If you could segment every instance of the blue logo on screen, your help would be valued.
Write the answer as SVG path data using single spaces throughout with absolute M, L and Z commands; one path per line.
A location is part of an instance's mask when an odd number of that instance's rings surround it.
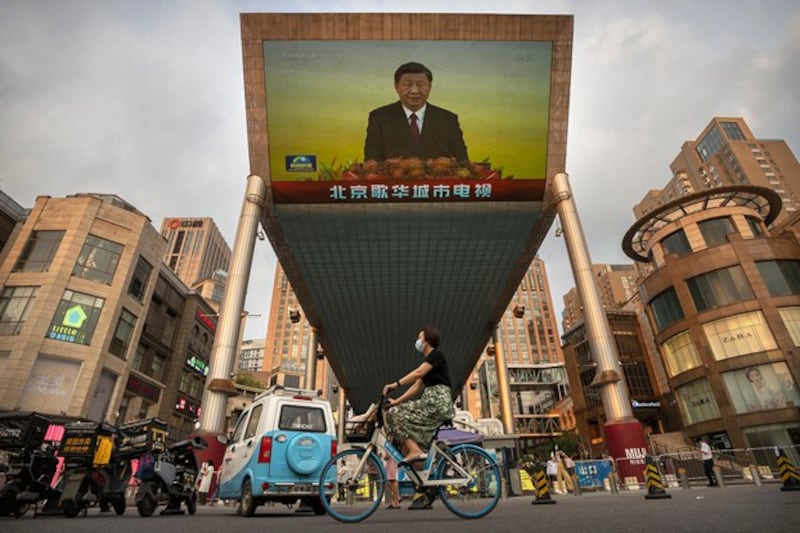
M 317 169 L 316 156 L 312 155 L 289 155 L 285 157 L 286 172 L 315 172 Z

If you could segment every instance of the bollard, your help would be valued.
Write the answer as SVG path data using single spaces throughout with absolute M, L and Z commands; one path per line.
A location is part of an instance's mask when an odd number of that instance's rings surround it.
M 678 476 L 680 484 L 686 490 L 690 489 L 690 484 L 688 479 L 687 472 L 685 468 L 678 468 Z
M 777 462 L 779 470 L 780 476 L 783 482 L 783 486 L 781 487 L 781 491 L 795 491 L 800 490 L 800 476 L 791 461 L 786 455 L 782 448 L 776 448 L 776 452 L 778 456 Z
M 535 498 L 531 503 L 535 505 L 538 504 L 555 504 L 557 502 L 551 498 L 550 491 L 546 477 L 544 465 L 537 463 L 534 467 L 534 480 Z
M 757 466 L 755 465 L 749 465 L 749 466 L 754 483 L 756 486 L 761 487 L 762 483 L 759 471 Z
M 713 471 L 717 486 L 721 488 L 726 488 L 725 482 L 722 473 L 721 467 L 715 465 L 713 468 Z
M 581 496 L 581 491 L 579 483 L 579 479 L 577 475 L 573 474 L 572 476 L 574 492 L 574 496 Z
M 652 456 L 646 455 L 646 462 L 645 470 L 646 480 L 646 484 L 648 493 L 645 495 L 645 499 L 666 499 L 672 497 L 665 491 L 658 468 Z
M 612 471 L 608 476 L 607 478 L 609 481 L 610 488 L 610 492 L 613 494 L 617 494 L 619 491 L 615 472 Z

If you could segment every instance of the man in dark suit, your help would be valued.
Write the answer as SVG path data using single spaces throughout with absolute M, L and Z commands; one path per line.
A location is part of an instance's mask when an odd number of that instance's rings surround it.
M 467 150 L 459 124 L 457 115 L 445 109 L 431 105 L 427 101 L 431 89 L 433 76 L 430 70 L 420 63 L 412 62 L 401 65 L 395 72 L 394 77 L 395 89 L 399 97 L 399 101 L 376 109 L 370 112 L 364 151 L 364 159 L 380 161 L 395 157 L 418 157 L 424 159 L 440 157 L 452 157 L 459 161 L 469 161 Z

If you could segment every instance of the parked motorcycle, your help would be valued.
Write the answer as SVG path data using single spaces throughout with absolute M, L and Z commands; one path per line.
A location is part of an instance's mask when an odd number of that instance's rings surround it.
M 33 412 L 0 412 L 0 449 L 6 452 L 8 463 L 4 468 L 5 482 L 0 488 L 0 516 L 10 516 L 21 517 L 33 506 L 35 516 L 39 511 L 38 506 L 40 502 L 57 501 L 59 493 L 50 487 L 57 470 L 58 460 L 54 455 L 52 447 L 44 440 L 50 421 L 46 416 Z
M 180 506 L 184 503 L 189 514 L 195 514 L 197 507 L 196 479 L 199 470 L 194 451 L 206 447 L 206 442 L 199 438 L 181 441 L 171 445 L 164 450 L 146 454 L 140 461 L 135 477 L 141 481 L 136 496 L 136 505 L 140 516 L 147 517 L 151 516 L 159 505 L 167 505 L 161 514 L 184 513 Z
M 65 516 L 72 518 L 91 507 L 98 505 L 101 509 L 111 507 L 117 515 L 123 514 L 126 508 L 125 491 L 131 476 L 130 457 L 124 454 L 115 453 L 116 442 L 119 437 L 117 428 L 108 424 L 93 422 L 77 422 L 66 425 L 61 451 L 65 459 L 65 467 L 63 487 L 60 504 Z

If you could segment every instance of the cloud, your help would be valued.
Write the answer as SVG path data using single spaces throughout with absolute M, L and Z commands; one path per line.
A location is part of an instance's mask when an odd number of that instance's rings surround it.
M 663 187 L 670 177 L 669 165 L 685 140 L 694 139 L 714 115 L 743 115 L 757 136 L 784 139 L 795 151 L 800 150 L 800 99 L 795 95 L 800 81 L 800 9 L 787 0 L 730 7 L 727 2 L 517 2 L 473 1 L 458 4 L 417 1 L 401 5 L 389 2 L 187 1 L 99 2 L 71 0 L 57 2 L 5 0 L 0 6 L 0 187 L 23 205 L 31 206 L 36 195 L 62 196 L 81 191 L 111 192 L 122 196 L 159 223 L 163 216 L 212 216 L 232 246 L 248 169 L 238 11 L 350 11 L 575 13 L 575 24 L 567 167 L 594 262 L 629 262 L 621 250 L 621 237 L 635 221 L 631 209 L 650 189 Z M 258 242 L 247 302 L 249 312 L 267 314 L 275 258 L 268 243 Z M 538 253 L 547 263 L 555 307 L 561 310 L 561 297 L 573 284 L 563 240 L 554 238 L 552 229 Z M 258 320 L 248 320 L 249 333 Z

